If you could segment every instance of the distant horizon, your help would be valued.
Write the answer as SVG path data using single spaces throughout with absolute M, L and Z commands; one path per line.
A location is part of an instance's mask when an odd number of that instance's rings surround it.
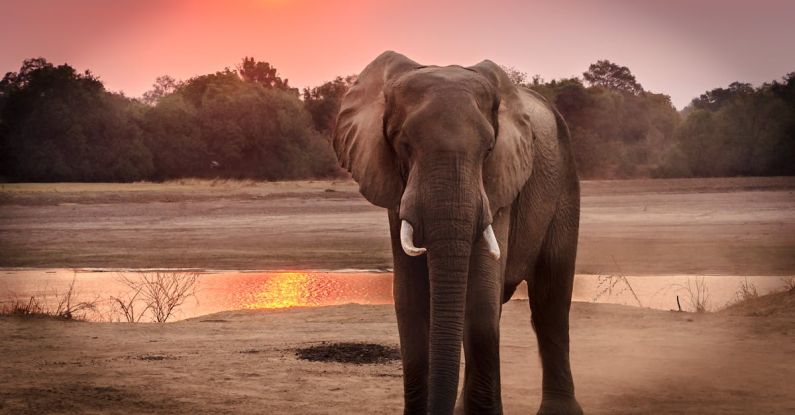
M 0 9 L 0 37 L 14 41 L 0 43 L 0 73 L 17 71 L 24 59 L 42 57 L 54 64 L 68 63 L 80 71 L 89 70 L 102 80 L 108 90 L 139 98 L 161 74 L 181 80 L 234 67 L 245 55 L 271 63 L 294 88 L 314 87 L 338 77 L 358 73 L 383 50 L 395 50 L 423 64 L 444 65 L 453 64 L 470 65 L 486 59 L 548 80 L 582 76 L 590 64 L 603 58 L 629 68 L 646 91 L 669 95 L 679 111 L 705 91 L 739 81 L 759 86 L 795 71 L 795 26 L 787 22 L 795 12 L 795 3 L 777 0 L 764 0 L 745 5 L 709 0 L 693 4 L 680 0 L 659 4 L 650 1 L 630 2 L 615 0 L 598 3 L 576 0 L 550 4 L 512 0 L 497 0 L 485 5 L 444 1 L 423 5 L 415 1 L 370 3 L 363 0 L 353 0 L 340 4 L 310 0 L 240 0 L 225 2 L 174 0 L 160 2 L 120 0 L 111 4 L 98 0 L 78 0 L 60 3 L 37 0 L 4 2 Z

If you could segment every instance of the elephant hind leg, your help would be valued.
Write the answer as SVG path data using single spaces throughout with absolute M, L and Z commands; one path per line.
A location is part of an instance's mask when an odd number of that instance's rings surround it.
M 543 371 L 543 395 L 539 414 L 581 414 L 582 411 L 574 396 L 574 388 L 569 359 L 569 313 L 572 292 L 578 228 L 578 216 L 576 212 L 566 212 L 564 203 L 564 209 L 559 210 L 549 227 L 528 285 L 529 289 L 528 295 L 532 314 L 532 324 L 537 336 Z M 571 205 L 571 209 L 576 209 L 576 205 Z

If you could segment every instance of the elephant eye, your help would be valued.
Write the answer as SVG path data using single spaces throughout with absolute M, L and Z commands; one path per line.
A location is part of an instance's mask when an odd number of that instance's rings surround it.
M 410 156 L 411 154 L 411 149 L 410 145 L 406 142 L 402 142 L 398 145 L 400 146 L 400 150 L 407 156 Z
M 486 151 L 486 153 L 485 157 L 488 158 L 492 152 L 494 148 L 494 143 L 492 143 L 488 148 Z

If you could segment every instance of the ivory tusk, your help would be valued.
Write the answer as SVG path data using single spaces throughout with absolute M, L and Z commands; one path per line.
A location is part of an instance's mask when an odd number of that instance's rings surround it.
M 406 254 L 410 256 L 418 256 L 423 254 L 426 252 L 426 248 L 418 247 L 414 246 L 413 238 L 414 230 L 411 224 L 404 219 L 401 224 L 401 229 L 400 233 L 401 243 L 403 249 Z
M 489 250 L 489 254 L 496 260 L 500 260 L 500 249 L 494 233 L 493 229 L 490 224 L 483 232 L 483 236 L 485 239 Z

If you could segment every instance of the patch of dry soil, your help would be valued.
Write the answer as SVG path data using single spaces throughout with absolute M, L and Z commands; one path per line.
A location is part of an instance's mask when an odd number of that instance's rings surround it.
M 368 365 L 298 360 L 294 349 L 343 342 L 395 345 L 398 341 L 393 307 L 348 305 L 320 308 L 273 311 L 234 311 L 163 325 L 148 324 L 92 323 L 0 318 L 0 413 L 17 414 L 66 413 L 210 413 L 393 414 L 402 411 L 402 377 L 399 361 Z M 795 414 L 795 396 L 791 390 L 795 378 L 795 318 L 780 313 L 759 317 L 738 316 L 725 313 L 701 314 L 666 312 L 604 304 L 574 303 L 571 316 L 572 362 L 578 397 L 587 414 Z M 512 301 L 505 305 L 501 332 L 502 391 L 506 414 L 534 413 L 540 402 L 541 373 L 526 301 Z M 141 358 L 160 355 L 168 358 Z

